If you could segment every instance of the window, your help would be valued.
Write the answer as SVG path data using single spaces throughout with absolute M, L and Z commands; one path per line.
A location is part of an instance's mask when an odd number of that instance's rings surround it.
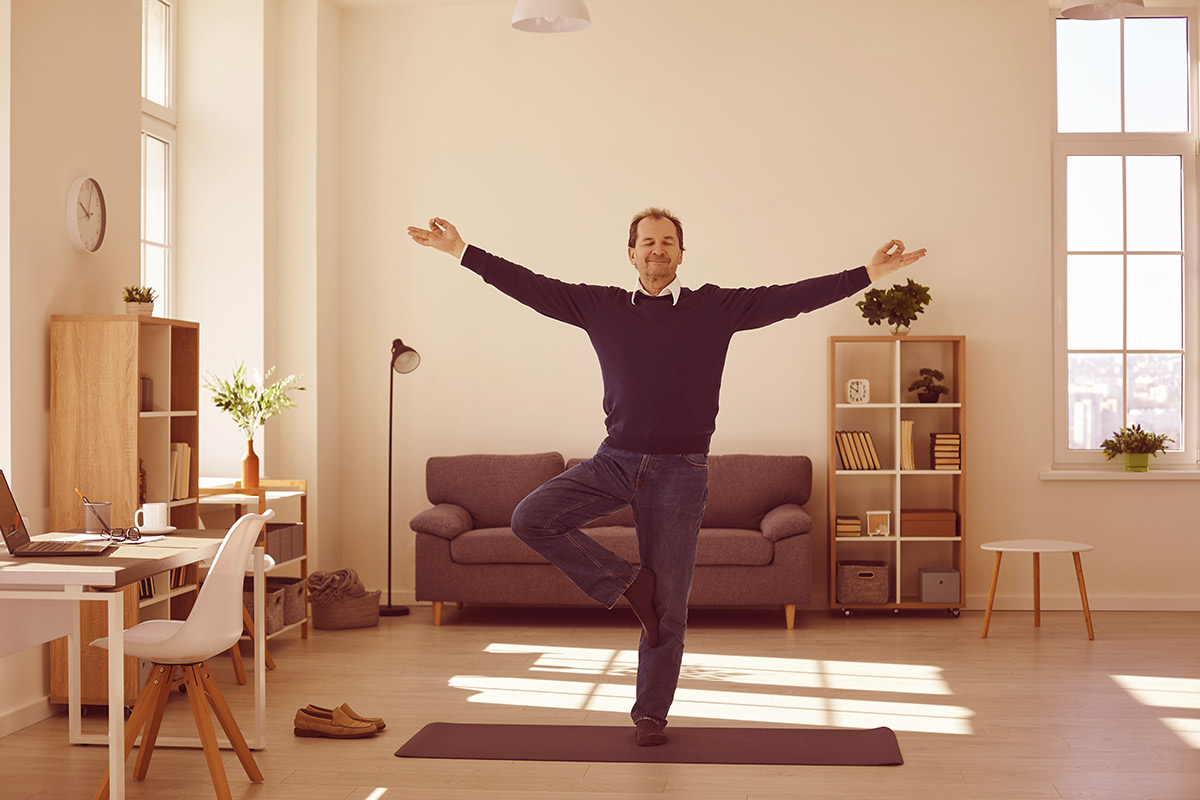
M 174 257 L 174 165 L 176 134 L 176 118 L 174 93 L 175 37 L 175 0 L 143 0 L 142 115 L 141 149 L 142 171 L 141 284 L 155 289 L 159 299 L 155 312 L 170 317 L 173 309 L 172 276 Z
M 1196 163 L 1193 20 L 1188 14 L 1164 15 L 1098 21 L 1055 19 L 1057 123 L 1054 152 L 1055 463 L 1063 466 L 1105 463 L 1100 443 L 1120 426 L 1136 424 L 1174 439 L 1156 464 L 1183 466 L 1196 464 L 1197 370 Z

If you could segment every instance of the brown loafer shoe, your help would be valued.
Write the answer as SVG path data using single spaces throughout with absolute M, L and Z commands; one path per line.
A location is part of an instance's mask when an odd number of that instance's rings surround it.
M 636 744 L 643 747 L 661 745 L 667 743 L 667 737 L 664 731 L 664 726 L 649 718 L 644 718 L 637 721 L 636 726 Z
M 379 731 L 385 730 L 386 725 L 385 721 L 381 718 L 365 717 L 358 714 L 347 704 L 343 703 L 339 708 L 345 714 L 352 719 L 364 722 L 373 723 Z M 310 704 L 304 709 L 311 714 L 323 717 L 331 717 L 332 709 Z
M 294 719 L 294 734 L 299 737 L 342 739 L 366 738 L 377 734 L 377 729 L 374 724 L 352 719 L 339 709 L 333 709 L 329 717 L 320 716 L 310 713 L 305 709 L 299 709 Z

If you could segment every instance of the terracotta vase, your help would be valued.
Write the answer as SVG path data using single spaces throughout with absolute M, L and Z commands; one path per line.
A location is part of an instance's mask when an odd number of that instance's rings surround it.
M 258 488 L 260 476 L 260 464 L 258 455 L 254 452 L 253 445 L 253 439 L 248 439 L 246 450 L 241 463 L 242 467 L 241 484 L 242 488 Z

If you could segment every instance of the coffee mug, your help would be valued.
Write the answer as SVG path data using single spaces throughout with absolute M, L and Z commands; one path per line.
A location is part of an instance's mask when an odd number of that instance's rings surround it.
M 137 527 L 150 531 L 167 529 L 168 525 L 168 503 L 146 503 L 135 512 L 135 523 Z

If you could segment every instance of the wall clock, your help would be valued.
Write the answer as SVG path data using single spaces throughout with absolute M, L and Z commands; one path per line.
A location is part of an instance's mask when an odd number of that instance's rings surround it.
M 68 236 L 73 246 L 80 251 L 89 253 L 96 252 L 104 241 L 106 229 L 106 206 L 104 196 L 99 184 L 94 178 L 85 176 L 74 179 L 68 191 L 66 214 L 66 220 Z
M 846 381 L 845 390 L 846 402 L 853 404 L 862 404 L 869 403 L 870 397 L 870 387 L 868 379 L 850 379 Z

